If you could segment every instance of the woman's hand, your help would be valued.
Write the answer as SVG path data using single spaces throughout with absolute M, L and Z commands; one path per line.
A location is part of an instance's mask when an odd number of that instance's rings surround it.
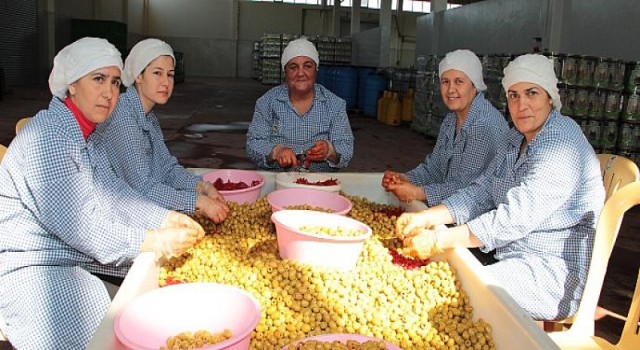
M 169 228 L 189 228 L 198 231 L 204 235 L 204 229 L 194 220 L 190 217 L 184 214 L 174 211 L 169 211 L 166 216 L 164 222 L 161 224 L 160 229 Z
M 198 195 L 202 195 L 207 196 L 215 200 L 225 201 L 223 196 L 222 196 L 211 182 L 200 180 L 196 185 L 196 192 Z
M 164 228 L 153 230 L 148 230 L 142 245 L 142 251 L 150 251 L 155 253 L 157 258 L 163 258 L 167 259 L 179 256 L 183 254 L 190 248 L 197 244 L 204 236 L 204 232 L 201 227 L 200 230 L 188 227 L 174 227 L 170 228 Z
M 400 184 L 405 182 L 409 182 L 408 178 L 404 174 L 393 171 L 389 170 L 385 171 L 383 176 L 381 185 L 385 190 L 389 191 L 389 186 L 392 185 Z
M 401 202 L 409 203 L 414 200 L 426 200 L 426 195 L 423 188 L 411 183 L 406 175 L 392 171 L 385 171 L 381 184 L 385 191 L 393 193 Z
M 276 145 L 272 150 L 269 157 L 274 161 L 278 162 L 279 165 L 284 168 L 293 166 L 297 166 L 298 161 L 295 154 L 292 149 L 281 145 Z
M 328 140 L 317 140 L 311 148 L 306 151 L 306 159 L 310 161 L 317 162 L 321 162 L 327 160 L 331 153 L 333 149 L 333 147 Z
M 181 255 L 203 238 L 205 233 L 201 225 L 187 215 L 179 213 L 175 211 L 169 211 L 164 221 L 159 229 L 147 230 L 146 234 L 141 247 L 141 251 L 155 252 L 157 257 L 169 258 Z
M 430 219 L 430 215 L 428 210 L 420 211 L 421 212 L 404 213 L 397 219 L 396 224 L 396 236 L 403 240 L 416 234 L 418 229 L 431 229 L 433 226 Z
M 209 196 L 199 195 L 196 202 L 196 210 L 202 213 L 207 217 L 217 224 L 225 220 L 230 211 L 229 207 L 222 197 L 222 200 L 214 199 Z
M 417 229 L 412 232 L 411 236 L 404 239 L 403 242 L 404 248 L 402 252 L 409 256 L 423 260 L 431 257 L 436 254 L 443 252 L 443 249 L 439 246 L 438 231 L 431 229 Z

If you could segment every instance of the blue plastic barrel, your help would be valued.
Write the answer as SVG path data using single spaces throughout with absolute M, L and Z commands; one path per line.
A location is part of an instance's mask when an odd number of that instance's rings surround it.
M 326 89 L 332 90 L 333 86 L 333 66 L 325 65 L 321 64 L 319 67 L 316 78 L 316 83 L 323 85 Z
M 384 90 L 387 84 L 385 76 L 375 74 L 375 70 L 370 68 L 360 68 L 358 73 L 359 77 L 358 92 L 358 107 L 362 109 L 365 116 L 375 118 L 377 113 L 377 100 Z
M 336 66 L 334 71 L 333 80 L 333 92 L 346 101 L 347 108 L 352 109 L 356 107 L 357 103 L 358 81 L 358 73 L 356 69 L 350 66 Z

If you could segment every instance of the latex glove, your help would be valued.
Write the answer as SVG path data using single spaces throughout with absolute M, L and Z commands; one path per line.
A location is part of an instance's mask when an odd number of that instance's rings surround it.
M 422 228 L 421 229 L 417 229 L 408 237 L 403 240 L 404 249 L 402 251 L 403 254 L 423 260 L 431 257 L 436 254 L 443 252 L 443 250 L 439 243 L 439 239 L 440 231 Z
M 174 211 L 169 211 L 166 216 L 164 221 L 160 227 L 161 229 L 168 228 L 188 228 L 193 229 L 204 235 L 204 229 L 194 220 L 190 217 L 184 214 Z
M 322 162 L 327 160 L 330 156 L 335 154 L 335 150 L 332 144 L 327 140 L 317 140 L 311 148 L 306 151 L 306 159 L 315 162 Z
M 198 195 L 202 195 L 207 196 L 213 199 L 218 200 L 225 202 L 226 202 L 224 198 L 218 191 L 212 183 L 207 181 L 199 181 L 196 185 L 196 192 Z
M 196 210 L 200 212 L 217 224 L 225 220 L 230 211 L 230 210 L 226 202 L 223 200 L 212 199 L 210 196 L 199 195 L 196 202 Z
M 196 229 L 187 227 L 175 227 L 171 228 L 164 228 L 147 231 L 142 247 L 142 251 L 150 251 L 155 253 L 157 258 L 171 258 L 179 256 L 185 253 L 190 248 L 194 246 L 204 235 L 204 231 L 200 231 Z
M 401 214 L 396 223 L 396 236 L 403 240 L 416 234 L 418 229 L 430 229 L 434 226 L 431 222 L 429 213 L 425 209 L 425 211 L 406 213 Z
M 295 154 L 292 149 L 281 145 L 276 145 L 272 150 L 269 156 L 273 161 L 277 161 L 281 167 L 289 167 L 297 165 L 298 162 Z
M 387 191 L 389 191 L 389 186 L 393 184 L 400 184 L 402 183 L 409 182 L 409 180 L 407 176 L 401 173 L 393 171 L 388 170 L 386 171 L 385 171 L 383 176 L 381 186 Z

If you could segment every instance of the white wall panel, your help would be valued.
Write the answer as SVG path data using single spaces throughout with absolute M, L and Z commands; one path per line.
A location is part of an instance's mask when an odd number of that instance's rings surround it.
M 143 21 L 144 13 L 144 0 L 127 0 L 128 6 L 128 16 L 127 20 L 128 30 L 129 33 L 134 33 L 140 35 L 144 33 Z M 133 46 L 136 41 L 129 40 L 129 47 Z
M 427 14 L 417 19 L 416 55 L 444 54 L 458 48 L 468 48 L 480 54 L 505 53 L 518 54 L 531 51 L 535 45 L 534 37 L 542 38 L 542 49 L 548 49 L 555 52 L 583 55 L 603 56 L 628 60 L 640 60 L 640 48 L 638 44 L 640 17 L 640 0 L 489 0 L 434 14 Z
M 628 60 L 640 60 L 640 0 L 618 0 L 614 1 L 598 0 L 564 0 L 568 2 L 565 8 L 562 29 L 561 48 L 562 52 L 598 56 L 603 56 Z
M 435 14 L 429 14 L 419 18 L 416 51 L 416 55 L 428 55 L 432 54 L 441 55 L 459 48 L 468 48 L 480 54 L 505 53 L 517 53 L 530 51 L 535 43 L 534 37 L 543 37 L 545 30 L 545 21 L 546 17 L 541 15 L 541 10 L 546 8 L 547 0 L 490 0 L 460 7 L 442 12 L 438 14 L 441 18 L 437 18 Z M 437 49 L 431 44 L 437 39 Z M 433 35 L 438 35 L 434 40 Z
M 235 12 L 233 0 L 161 0 L 150 0 L 149 5 L 149 33 L 158 36 L 193 38 L 224 39 L 234 40 L 235 36 L 234 26 L 235 20 Z

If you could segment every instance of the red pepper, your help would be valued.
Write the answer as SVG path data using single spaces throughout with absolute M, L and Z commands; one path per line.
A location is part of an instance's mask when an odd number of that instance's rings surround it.
M 165 286 L 173 285 L 178 284 L 184 283 L 185 282 L 180 280 L 169 278 L 167 278 L 165 282 Z
M 257 180 L 253 180 L 251 183 L 251 186 L 247 185 L 246 183 L 241 181 L 239 182 L 232 182 L 228 179 L 227 182 L 223 182 L 222 178 L 217 178 L 213 183 L 214 186 L 217 190 L 222 191 L 228 191 L 244 189 L 250 187 L 257 186 L 261 182 Z
M 388 249 L 389 253 L 392 257 L 392 263 L 396 265 L 400 266 L 406 269 L 415 269 L 426 265 L 429 263 L 429 259 L 423 260 L 410 258 L 400 254 L 397 250 L 393 249 Z
M 333 186 L 337 185 L 337 179 L 330 178 L 330 179 L 323 181 L 310 182 L 308 179 L 304 178 L 297 178 L 295 181 L 296 184 L 312 185 L 319 186 Z

